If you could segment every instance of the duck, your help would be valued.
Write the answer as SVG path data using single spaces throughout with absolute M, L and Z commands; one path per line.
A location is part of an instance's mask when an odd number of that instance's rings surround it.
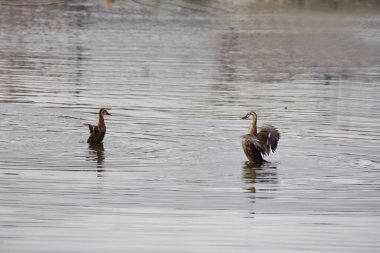
M 97 125 L 85 124 L 84 125 L 88 126 L 90 133 L 90 135 L 87 141 L 87 143 L 92 144 L 98 144 L 102 143 L 103 140 L 106 133 L 106 127 L 104 117 L 106 115 L 111 115 L 107 110 L 107 108 L 100 108 L 99 113 L 99 118 L 98 123 Z
M 262 164 L 268 161 L 262 159 L 264 155 L 268 156 L 276 151 L 280 137 L 280 133 L 276 128 L 271 125 L 267 124 L 262 127 L 259 133 L 257 130 L 257 114 L 252 111 L 246 114 L 242 119 L 251 120 L 251 123 L 247 134 L 242 136 L 242 146 L 245 154 L 251 164 Z

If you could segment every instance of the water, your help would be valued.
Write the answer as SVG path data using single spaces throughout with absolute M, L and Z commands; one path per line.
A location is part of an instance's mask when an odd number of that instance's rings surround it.
M 5 252 L 251 252 L 376 252 L 380 246 L 380 157 L 380 84 L 380 16 L 372 10 L 350 11 L 313 10 L 313 6 L 299 6 L 253 4 L 248 1 L 178 1 L 19 1 L 5 2 L 0 5 L 0 145 L 0 251 Z M 266 160 L 272 162 L 257 168 L 247 167 L 239 138 L 247 132 L 249 122 L 239 119 L 251 110 L 256 110 L 260 124 L 271 123 L 282 132 L 278 152 Z M 95 148 L 87 146 L 88 129 L 82 124 L 97 122 L 97 112 L 100 107 L 110 107 L 112 115 L 106 118 L 107 134 L 103 146 Z

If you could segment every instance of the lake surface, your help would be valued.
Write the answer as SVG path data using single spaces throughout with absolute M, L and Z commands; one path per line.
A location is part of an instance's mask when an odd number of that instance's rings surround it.
M 315 9 L 311 6 L 282 5 L 267 1 L 263 4 L 254 4 L 250 1 L 140 1 L 3 1 L 0 5 L 0 165 L 0 252 L 303 252 L 379 252 L 380 242 L 380 16 L 375 10 Z M 256 168 L 246 166 L 240 136 L 247 132 L 249 122 L 240 119 L 251 109 L 258 113 L 258 124 L 271 123 L 282 133 L 278 151 L 266 159 L 271 162 Z M 111 115 L 106 118 L 107 132 L 103 146 L 95 148 L 87 145 L 88 130 L 83 123 L 96 123 L 99 107 L 109 107 Z

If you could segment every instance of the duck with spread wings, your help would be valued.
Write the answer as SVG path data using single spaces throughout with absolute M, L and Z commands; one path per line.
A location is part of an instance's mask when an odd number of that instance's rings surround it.
M 101 108 L 99 112 L 99 118 L 98 123 L 97 125 L 85 124 L 83 124 L 89 127 L 90 135 L 87 141 L 90 144 L 98 144 L 102 143 L 103 140 L 106 132 L 106 127 L 104 119 L 104 115 L 110 115 L 106 108 Z
M 258 134 L 257 129 L 257 114 L 254 112 L 250 112 L 245 115 L 242 119 L 247 119 L 251 120 L 251 124 L 249 128 L 248 134 L 242 136 L 242 143 L 243 149 L 250 163 L 255 164 L 261 164 L 267 161 L 263 160 L 263 155 L 267 156 L 273 153 L 277 148 L 280 137 L 280 133 L 276 128 L 271 125 L 264 125 Z

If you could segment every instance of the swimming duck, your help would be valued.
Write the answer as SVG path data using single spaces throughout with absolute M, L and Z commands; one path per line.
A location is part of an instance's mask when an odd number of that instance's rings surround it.
M 87 143 L 92 144 L 98 144 L 102 142 L 104 138 L 106 131 L 106 127 L 104 119 L 104 115 L 111 115 L 107 110 L 106 108 L 101 108 L 99 112 L 99 118 L 98 125 L 84 124 L 84 125 L 88 126 L 90 131 L 90 135 L 87 141 Z
M 245 115 L 242 119 L 251 119 L 251 124 L 249 128 L 248 134 L 242 136 L 242 146 L 245 153 L 250 163 L 257 164 L 261 164 L 266 161 L 264 160 L 262 155 L 269 155 L 273 153 L 276 149 L 280 138 L 280 134 L 276 128 L 271 125 L 264 125 L 259 133 L 257 133 L 257 114 L 254 112 L 250 112 Z

